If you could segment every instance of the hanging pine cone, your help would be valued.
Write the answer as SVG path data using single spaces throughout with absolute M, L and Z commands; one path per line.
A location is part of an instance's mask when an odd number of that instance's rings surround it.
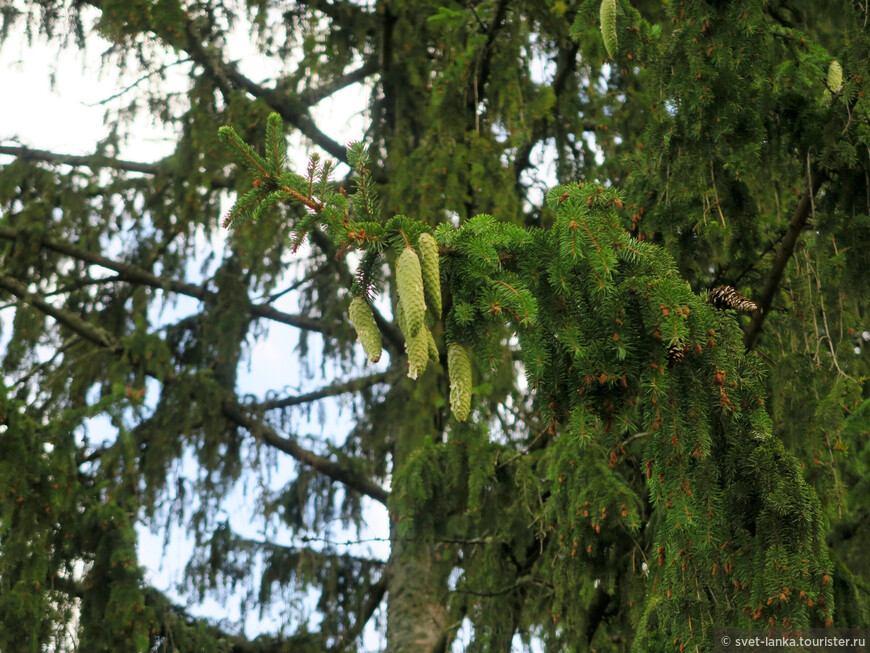
M 417 379 L 419 375 L 425 371 L 429 358 L 429 340 L 431 336 L 427 327 L 424 324 L 420 329 L 417 334 L 407 341 L 405 346 L 408 359 L 408 372 L 407 376 L 412 379 Z
M 406 324 L 403 333 L 407 342 L 413 339 L 423 325 L 426 308 L 421 266 L 417 253 L 410 247 L 405 247 L 402 253 L 398 258 L 396 264 L 396 281 L 397 291 L 404 313 L 404 320 L 400 320 L 400 329 L 402 321 Z
M 349 307 L 349 318 L 358 336 L 358 341 L 362 343 L 365 352 L 370 362 L 377 363 L 380 359 L 382 352 L 382 346 L 380 334 L 370 307 L 367 301 L 360 297 L 353 297 Z
M 472 368 L 468 350 L 463 346 L 457 343 L 450 343 L 448 347 L 448 371 L 450 382 L 450 404 L 452 412 L 458 421 L 464 422 L 467 418 L 470 411 L 472 388 Z
M 669 346 L 667 354 L 669 362 L 675 364 L 679 364 L 684 359 L 688 346 L 678 342 Z
M 757 305 L 751 300 L 743 296 L 731 286 L 719 286 L 710 292 L 707 301 L 720 310 L 731 309 L 744 313 L 751 313 L 757 310 Z
M 426 303 L 436 317 L 441 318 L 441 303 L 442 305 L 438 246 L 436 240 L 431 234 L 425 232 L 420 235 L 418 242 L 421 259 L 422 274 Z

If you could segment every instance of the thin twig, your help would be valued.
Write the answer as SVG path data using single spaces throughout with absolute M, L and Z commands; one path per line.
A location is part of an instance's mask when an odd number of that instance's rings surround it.
M 193 58 L 184 58 L 162 66 L 156 70 L 148 73 L 144 75 L 131 84 L 114 94 L 104 99 L 94 103 L 84 105 L 90 107 L 104 105 L 128 92 L 147 79 L 163 72 L 172 67 L 185 63 L 193 62 Z

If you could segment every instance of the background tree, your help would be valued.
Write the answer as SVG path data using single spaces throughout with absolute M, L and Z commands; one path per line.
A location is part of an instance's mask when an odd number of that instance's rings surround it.
M 302 2 L 297 4 L 106 0 L 3 5 L 4 28 L 23 20 L 33 37 L 87 48 L 98 34 L 111 44 L 105 64 L 150 74 L 148 88 L 108 121 L 106 137 L 89 157 L 2 145 L 14 159 L 0 171 L 6 345 L 0 445 L 0 605 L 0 647 L 40 646 L 75 634 L 80 650 L 351 650 L 383 602 L 388 651 L 447 650 L 463 623 L 473 649 L 502 650 L 537 639 L 553 650 L 709 650 L 713 625 L 867 625 L 867 445 L 865 324 L 870 206 L 866 8 L 844 2 L 828 8 L 810 2 L 548 3 Z M 192 599 L 247 586 L 252 605 L 287 604 L 290 629 L 250 640 L 190 614 L 144 583 L 136 552 L 137 524 L 182 523 L 198 544 L 186 571 Z M 337 370 L 329 383 L 294 396 L 247 397 L 236 376 L 244 354 L 274 322 L 300 330 L 299 351 Z M 425 232 L 438 240 L 444 293 L 441 317 L 430 299 L 423 325 L 434 334 L 437 357 L 411 381 L 404 347 L 423 327 L 396 320 L 396 259 Z M 299 471 L 287 487 L 250 496 L 276 540 L 256 540 L 215 517 L 230 493 L 271 456 L 293 458 Z M 369 149 L 336 143 L 310 113 L 319 101 L 360 80 L 371 86 Z M 119 160 L 126 122 L 136 111 L 150 111 L 179 135 L 175 154 L 157 163 Z M 389 560 L 354 555 L 329 542 L 360 526 L 369 501 L 391 507 Z M 353 396 L 354 424 L 348 435 L 306 444 L 296 426 L 312 403 L 343 395 Z M 278 80 L 246 77 L 228 53 L 233 28 L 249 21 L 264 57 L 294 63 Z M 386 351 L 375 372 L 365 371 L 346 312 L 350 299 L 375 297 L 373 317 Z M 472 352 L 474 396 L 467 423 L 451 417 L 449 366 L 458 345 Z M 293 172 L 284 163 L 284 125 L 356 172 L 342 181 L 322 157 Z M 759 304 L 748 318 L 705 302 L 718 285 L 733 286 Z M 237 196 L 226 248 L 204 253 L 202 235 L 220 230 L 224 194 Z M 161 70 L 180 59 L 190 65 L 190 86 L 182 96 L 160 87 Z M 114 437 L 96 448 L 82 430 L 87 418 L 100 413 L 110 417 Z M 158 309 L 176 297 L 193 298 L 199 310 L 167 324 Z M 203 283 L 191 282 L 187 265 L 195 254 L 221 261 Z M 560 184 L 544 198 L 545 176 L 534 170 L 550 152 Z M 199 466 L 194 484 L 175 471 L 184 458 Z M 288 289 L 297 303 L 292 313 L 275 306 Z M 300 596 L 316 603 L 317 618 L 305 618 Z

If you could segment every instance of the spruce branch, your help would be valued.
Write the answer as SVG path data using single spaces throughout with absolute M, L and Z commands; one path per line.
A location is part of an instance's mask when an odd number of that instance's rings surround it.
M 182 32 L 178 32 L 174 24 L 153 26 L 156 35 L 171 47 L 186 52 L 191 60 L 202 68 L 214 82 L 228 103 L 234 91 L 243 91 L 265 102 L 316 145 L 341 161 L 345 162 L 345 149 L 318 128 L 308 111 L 317 95 L 312 96 L 310 105 L 301 98 L 293 99 L 277 89 L 270 89 L 254 82 L 239 72 L 235 65 L 225 62 L 223 55 L 214 44 L 214 35 L 205 32 L 189 17 L 185 16 Z M 101 11 L 106 11 L 101 0 L 84 0 Z
M 183 46 L 194 61 L 200 65 L 214 80 L 223 95 L 229 100 L 233 90 L 241 90 L 265 102 L 277 112 L 284 120 L 292 125 L 316 145 L 342 162 L 346 162 L 344 148 L 318 128 L 308 112 L 309 106 L 298 99 L 294 99 L 277 89 L 270 89 L 254 82 L 239 72 L 235 66 L 224 61 L 219 53 L 215 54 L 212 49 L 206 51 L 202 44 L 210 41 L 189 21 L 186 26 L 187 43 Z M 171 38 L 166 38 L 167 42 L 172 43 Z
M 401 378 L 402 374 L 388 371 L 358 378 L 342 383 L 335 383 L 305 394 L 266 401 L 253 405 L 252 408 L 265 411 L 286 408 L 312 402 L 321 399 L 348 393 L 354 393 L 377 384 L 389 382 Z
M 277 114 L 270 114 L 267 119 L 266 132 L 266 157 L 269 164 L 276 174 L 281 174 L 283 168 L 286 155 L 286 141 L 284 135 L 283 123 Z
M 268 178 L 272 177 L 273 172 L 266 160 L 259 156 L 250 145 L 246 143 L 241 139 L 233 128 L 229 126 L 224 126 L 218 129 L 218 135 L 219 139 L 230 151 L 240 163 L 263 178 Z
M 40 295 L 28 292 L 27 287 L 15 278 L 5 275 L 0 275 L 0 287 L 25 302 L 54 319 L 88 341 L 103 347 L 115 350 L 120 346 L 117 340 L 109 333 L 100 327 L 85 320 L 73 312 L 53 306 Z
M 744 335 L 744 344 L 747 350 L 753 349 L 761 332 L 764 321 L 768 314 L 786 267 L 795 249 L 799 235 L 811 214 L 815 195 L 828 176 L 821 170 L 813 173 L 809 185 L 801 197 L 791 217 L 780 247 L 776 253 L 772 266 L 767 275 L 763 289 L 757 300 L 758 309 L 753 315 Z
M 370 585 L 366 593 L 366 599 L 359 612 L 353 626 L 340 636 L 337 642 L 329 649 L 327 653 L 340 653 L 345 650 L 355 642 L 382 602 L 387 590 L 390 578 L 388 566 L 378 580 Z
M 0 155 L 14 156 L 26 161 L 41 162 L 53 165 L 67 165 L 73 167 L 85 167 L 95 170 L 106 168 L 128 172 L 133 172 L 151 175 L 162 175 L 172 177 L 182 177 L 183 175 L 173 170 L 166 159 L 151 163 L 122 160 L 98 154 L 84 155 L 74 155 L 39 149 L 30 148 L 26 146 L 8 146 L 0 145 Z M 218 177 L 211 180 L 209 184 L 211 189 L 222 189 L 231 187 L 230 180 Z
M 323 85 L 300 92 L 299 99 L 304 106 L 314 106 L 324 99 L 349 86 L 363 81 L 368 77 L 378 72 L 378 61 L 373 58 L 358 68 L 338 77 L 330 82 L 324 83 Z
M 132 264 L 113 260 L 100 254 L 94 253 L 59 239 L 48 236 L 41 238 L 40 246 L 91 264 L 98 265 L 117 272 L 118 276 L 112 280 L 121 280 L 173 292 L 201 300 L 205 300 L 213 294 L 204 287 L 164 277 L 159 277 L 144 269 Z M 272 307 L 267 303 L 255 304 L 250 307 L 251 314 L 256 317 L 268 319 L 309 331 L 324 333 L 328 326 L 316 319 L 301 315 L 288 314 Z M 18 237 L 21 230 L 0 225 L 0 239 L 14 240 Z
M 134 89 L 147 79 L 160 74 L 173 67 L 194 61 L 190 57 L 185 57 L 161 66 L 141 76 L 132 83 L 115 93 L 99 101 L 85 106 L 94 107 L 104 105 Z
M 153 175 L 160 174 L 163 170 L 160 164 L 129 161 L 117 159 L 96 154 L 92 155 L 74 155 L 51 152 L 46 150 L 35 149 L 24 146 L 8 146 L 0 145 L 0 155 L 9 155 L 28 161 L 44 162 L 56 165 L 85 166 L 94 169 L 104 167 L 131 172 L 135 172 Z
M 272 427 L 255 419 L 241 408 L 235 397 L 225 399 L 221 405 L 222 413 L 226 418 L 243 427 L 253 435 L 267 444 L 288 454 L 301 463 L 381 503 L 386 504 L 388 492 L 375 483 L 340 464 L 304 448 L 294 440 L 280 436 Z M 5 275 L 0 275 L 0 288 L 5 290 L 50 316 L 85 339 L 100 347 L 120 352 L 121 348 L 117 340 L 110 334 L 101 328 L 86 321 L 77 315 L 67 310 L 54 307 L 43 298 L 28 292 L 23 283 Z M 169 384 L 177 377 L 161 375 L 152 370 L 145 372 L 150 376 Z
M 375 567 L 383 567 L 387 564 L 382 560 L 374 558 L 347 554 L 342 554 L 309 547 L 303 547 L 278 543 L 267 539 L 257 539 L 243 536 L 232 531 L 232 537 L 234 541 L 247 545 L 255 549 L 265 550 L 270 549 L 298 555 L 306 555 L 323 560 L 325 562 L 334 562 L 341 559 L 352 561 Z
M 226 398 L 221 405 L 222 415 L 244 428 L 256 438 L 268 445 L 290 455 L 299 462 L 330 478 L 379 502 L 386 505 L 389 493 L 376 483 L 341 464 L 306 449 L 293 439 L 281 436 L 269 425 L 253 417 L 233 399 Z

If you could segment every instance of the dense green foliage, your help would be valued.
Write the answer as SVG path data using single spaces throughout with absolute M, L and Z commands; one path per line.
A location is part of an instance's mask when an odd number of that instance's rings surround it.
M 190 59 L 190 87 L 170 102 L 157 76 L 132 106 L 120 106 L 105 139 L 88 158 L 3 146 L 0 153 L 17 157 L 0 170 L 1 291 L 6 299 L 0 446 L 0 610 L 0 649 L 75 640 L 80 650 L 354 650 L 373 615 L 380 614 L 388 651 L 501 650 L 538 641 L 549 650 L 711 650 L 714 626 L 867 626 L 870 572 L 862 552 L 870 522 L 866 323 L 870 261 L 870 19 L 861 4 L 808 2 L 407 2 L 197 3 L 178 0 L 53 1 L 22 8 L 3 4 L 4 33 L 17 18 L 38 38 L 61 39 L 64 15 L 77 44 L 89 48 L 97 33 L 111 44 L 106 63 L 148 73 L 176 59 Z M 253 639 L 183 610 L 147 584 L 136 553 L 137 526 L 182 525 L 196 540 L 185 595 L 195 600 L 242 590 L 249 610 L 280 605 L 288 628 Z M 297 395 L 248 396 L 239 378 L 240 363 L 270 323 L 298 329 L 298 354 L 321 368 L 275 384 L 305 386 Z M 321 130 L 309 110 L 322 99 L 362 79 L 372 88 L 366 141 L 344 148 Z M 152 165 L 117 159 L 125 126 L 142 101 L 179 135 L 175 154 Z M 264 60 L 291 60 L 293 69 L 271 83 L 244 76 L 230 54 L 232 30 L 248 20 Z M 371 514 L 373 501 L 390 509 L 389 560 L 351 552 L 339 544 Z M 351 396 L 354 423 L 346 437 L 301 438 L 311 404 Z M 260 481 L 246 501 L 268 526 L 266 536 L 236 532 L 216 515 L 253 475 Z M 704 298 L 727 283 L 759 304 L 750 316 L 715 308 Z M 347 312 L 352 297 L 369 352 L 380 335 L 384 354 L 374 372 L 365 372 Z M 298 131 L 326 152 L 294 171 L 286 137 Z M 265 468 L 276 455 L 297 462 L 291 481 L 269 490 Z M 192 314 L 167 321 L 159 309 L 178 296 L 196 300 Z M 88 439 L 88 419 L 107 415 L 113 435 L 100 446 Z M 195 256 L 216 261 L 209 279 L 191 282 L 189 263 Z M 558 186 L 543 194 L 547 176 L 534 168 L 553 155 Z M 457 351 L 471 353 L 473 396 L 466 420 L 467 370 Z M 203 253 L 203 241 L 228 226 L 227 246 Z M 435 292 L 429 235 L 438 243 L 441 287 Z M 220 199 L 234 194 L 233 210 L 221 217 Z M 352 170 L 342 181 L 331 157 Z

